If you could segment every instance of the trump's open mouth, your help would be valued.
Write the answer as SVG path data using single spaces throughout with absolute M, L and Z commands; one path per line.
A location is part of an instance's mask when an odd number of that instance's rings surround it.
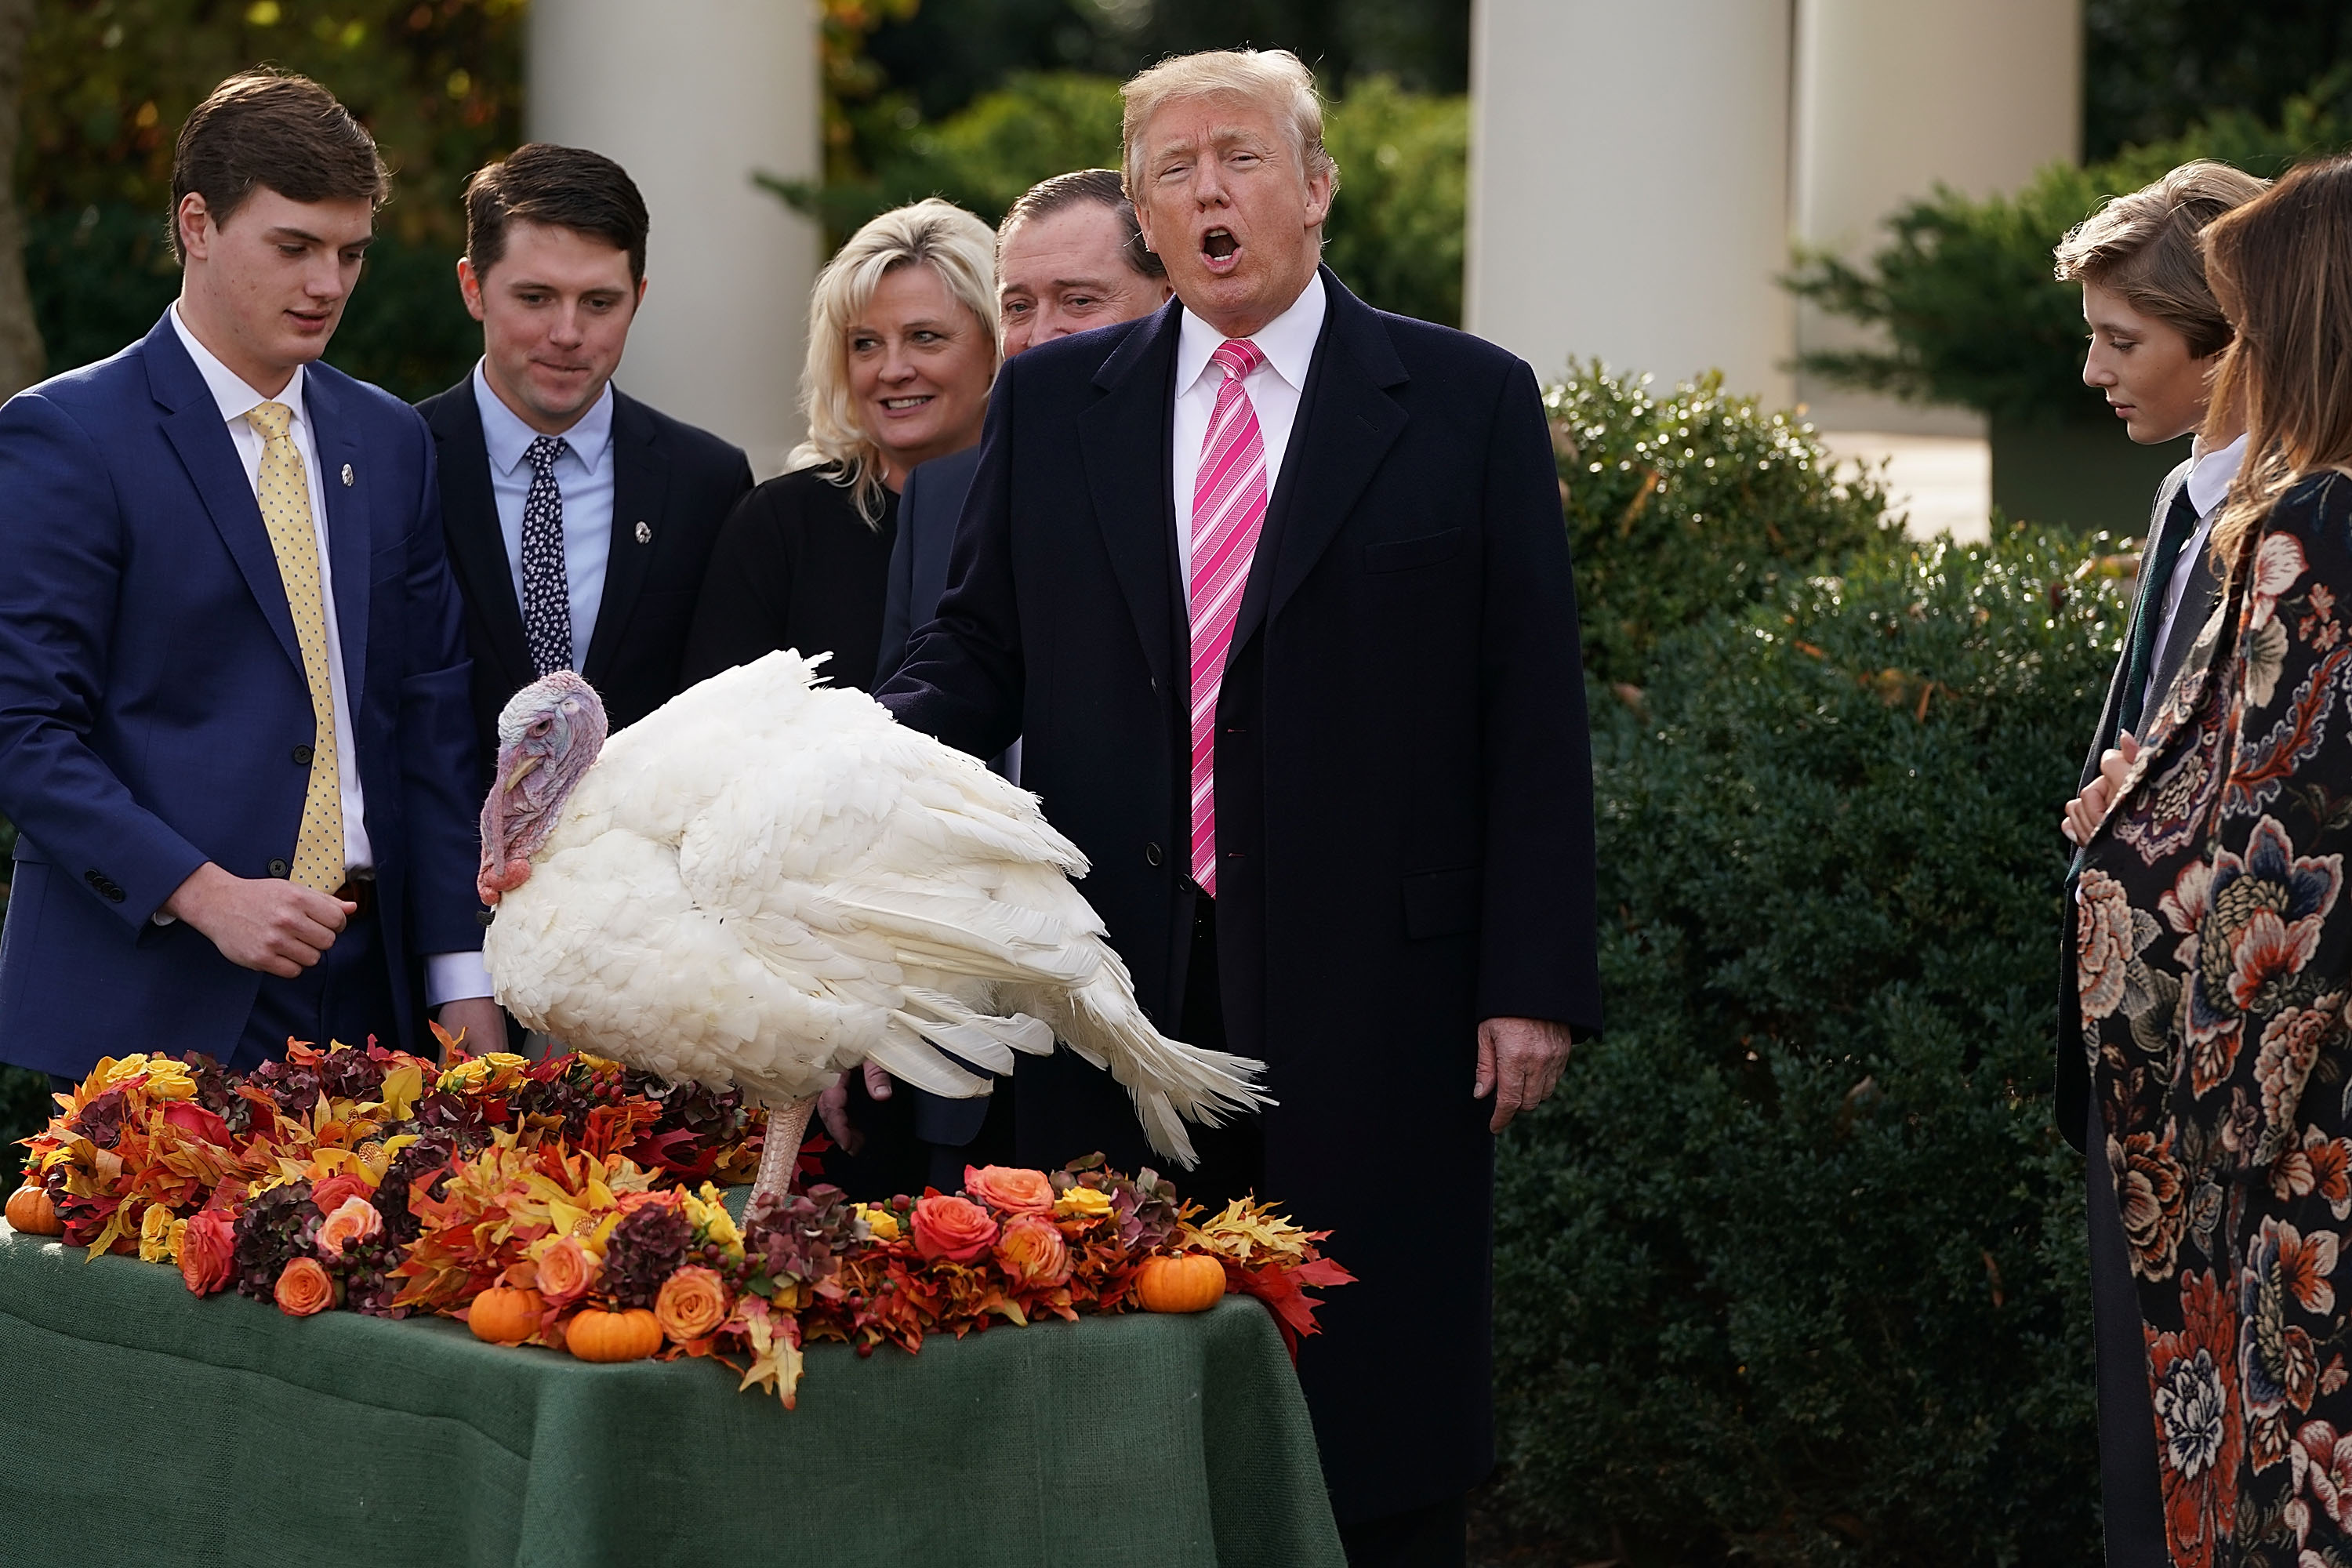
M 1241 247 L 1238 241 L 1227 228 L 1216 227 L 1206 230 L 1200 242 L 1200 252 L 1213 270 L 1221 271 L 1227 269 Z

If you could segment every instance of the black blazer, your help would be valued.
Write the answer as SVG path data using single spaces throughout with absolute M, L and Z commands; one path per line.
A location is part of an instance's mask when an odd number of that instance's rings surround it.
M 887 679 L 903 658 L 913 633 L 929 622 L 945 590 L 950 550 L 979 462 L 980 447 L 972 447 L 918 466 L 908 473 L 900 498 L 897 531 L 889 562 L 883 626 L 876 668 L 877 683 Z
M 2055 1110 L 2059 1130 L 2075 1148 L 2084 1149 L 2087 1130 L 2089 1077 L 2082 1034 L 2077 979 L 2074 889 L 2082 860 L 2078 851 L 2068 874 L 2062 931 L 2061 993 L 2056 1046 Z M 2209 547 L 2185 566 L 2190 574 L 2183 589 L 2178 613 L 2154 663 L 2149 689 L 2160 695 L 2168 690 L 2219 600 L 2221 586 Z M 2149 580 L 2144 568 L 2096 731 L 2080 773 L 2078 792 L 2099 774 L 2101 759 L 2117 740 L 2131 642 L 2143 616 L 2162 615 L 2161 607 L 2149 604 Z M 2163 525 L 2189 473 L 2194 458 L 2183 461 L 2158 485 L 2143 548 L 2160 539 Z
M 694 606 L 720 524 L 752 483 L 745 453 L 709 433 L 668 417 L 615 388 L 613 426 L 614 478 L 614 531 L 603 597 L 581 674 L 599 691 L 614 730 L 643 718 L 680 690 L 680 664 Z M 465 625 L 473 667 L 472 694 L 484 789 L 497 757 L 495 719 L 507 700 L 534 676 L 493 495 L 485 437 L 470 374 L 456 386 L 418 404 L 438 447 L 440 492 L 448 553 L 466 605 Z
M 1318 1229 L 1363 1283 L 1336 1293 L 1300 1366 L 1341 1519 L 1370 1518 L 1462 1494 L 1492 1466 L 1489 1323 L 1490 1105 L 1471 1099 L 1479 1019 L 1517 1015 L 1598 1026 L 1591 769 L 1573 588 L 1554 460 L 1535 378 L 1527 364 L 1477 338 L 1368 309 L 1324 271 L 1328 311 L 1238 616 L 1218 715 L 1219 969 L 1229 1045 L 1266 1060 L 1278 1107 L 1264 1113 L 1265 1189 Z M 1188 637 L 1170 483 L 1171 395 L 1180 314 L 1173 302 L 1155 315 L 1031 348 L 1001 370 L 940 611 L 878 696 L 903 721 L 982 758 L 1023 737 L 1023 782 L 1093 863 L 1082 886 L 1160 1027 L 1179 1018 L 1195 891 L 1188 873 Z M 1016 1135 L 1023 1163 L 1053 1165 L 1101 1147 L 1117 1162 L 1154 1163 L 1123 1095 L 1106 1077 L 1066 1058 L 1022 1059 L 1016 1076 Z M 1392 1398 L 1394 1323 L 1416 1322 L 1414 1397 Z

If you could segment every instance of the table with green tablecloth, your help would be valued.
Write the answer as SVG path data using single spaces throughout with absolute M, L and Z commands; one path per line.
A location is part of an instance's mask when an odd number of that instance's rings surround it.
M 1117 1315 L 929 1340 L 919 1355 L 814 1346 L 793 1412 L 707 1360 L 593 1366 L 546 1350 L 493 1348 L 449 1320 L 382 1321 L 340 1311 L 299 1320 L 236 1296 L 193 1297 L 173 1268 L 85 1252 L 0 1228 L 0 1563 L 58 1564 L 1338 1564 L 1341 1558 L 1307 1412 L 1277 1331 L 1260 1304 L 1235 1297 L 1198 1316 Z

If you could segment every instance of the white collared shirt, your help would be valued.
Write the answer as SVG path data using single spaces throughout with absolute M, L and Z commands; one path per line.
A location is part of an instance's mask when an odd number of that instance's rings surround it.
M 2183 545 L 2167 588 L 2167 597 L 2152 647 L 2160 650 L 2168 645 L 2192 573 L 2185 568 L 2202 556 L 2224 498 L 2242 464 L 2245 452 L 2245 435 L 2218 450 L 2192 454 L 2191 468 L 2183 486 L 2200 521 Z M 2144 710 L 2152 710 L 2162 694 L 2153 689 L 2156 672 L 2152 659 L 2148 688 L 2144 694 Z
M 609 381 L 596 400 L 561 437 L 567 446 L 551 468 L 562 506 L 562 531 L 571 620 L 572 668 L 583 668 L 599 612 L 611 548 L 615 503 L 614 466 L 610 461 L 614 398 Z M 534 474 L 527 460 L 530 447 L 540 436 L 497 396 L 479 361 L 471 377 L 490 465 L 491 488 L 518 605 L 522 604 L 521 538 L 526 501 Z
M 290 409 L 289 434 L 306 471 L 323 606 L 347 869 L 373 869 L 374 863 L 364 820 L 364 808 L 332 578 L 325 494 L 313 427 L 304 402 L 305 367 L 298 365 L 285 388 L 274 397 L 264 396 L 220 362 L 184 325 L 174 301 L 168 312 L 172 324 L 214 397 L 257 500 L 259 466 L 266 442 L 246 416 L 263 402 L 278 402 Z M 428 1005 L 493 994 L 486 967 L 478 951 L 425 955 Z M 158 914 L 157 923 L 168 923 L 170 917 Z
M 1256 416 L 1264 448 L 1269 502 L 1278 480 L 1327 309 L 1326 291 L 1318 271 L 1291 307 L 1250 338 L 1265 356 L 1265 363 L 1244 378 L 1244 386 Z M 1210 362 L 1225 338 L 1187 308 L 1181 313 L 1172 423 L 1171 470 L 1178 557 L 1188 588 L 1192 561 L 1193 494 L 1216 395 L 1226 376 Z

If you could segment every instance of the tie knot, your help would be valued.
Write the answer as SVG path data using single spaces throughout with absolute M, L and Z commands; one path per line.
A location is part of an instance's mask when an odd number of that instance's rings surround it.
M 559 457 L 568 450 L 568 444 L 562 437 L 540 436 L 533 439 L 525 455 L 536 472 L 542 475 L 551 473 L 553 465 Z
M 1213 353 L 1211 362 L 1223 368 L 1230 379 L 1239 380 L 1266 363 L 1266 355 L 1250 338 L 1226 339 Z
M 246 416 L 251 426 L 262 435 L 267 442 L 287 437 L 293 412 L 288 405 L 273 401 L 264 401 L 249 410 Z

